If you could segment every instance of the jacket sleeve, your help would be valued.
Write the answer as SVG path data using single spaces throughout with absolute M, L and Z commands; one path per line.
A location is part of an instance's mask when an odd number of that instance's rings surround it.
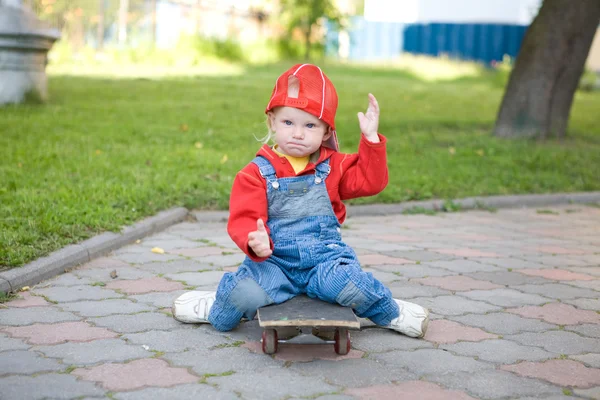
M 268 205 L 266 193 L 266 184 L 263 178 L 259 174 L 258 169 L 255 165 L 251 164 L 237 174 L 234 181 L 230 197 L 229 208 L 230 213 L 227 227 L 228 233 L 232 239 L 243 252 L 255 262 L 262 262 L 269 257 L 258 257 L 248 245 L 248 234 L 253 231 L 257 231 L 257 221 L 260 217 L 265 224 L 267 232 L 270 233 L 267 226 L 268 210 Z M 273 242 L 270 238 L 270 246 L 273 250 Z
M 388 173 L 386 149 L 386 144 L 387 140 L 383 135 L 379 134 L 380 142 L 376 143 L 369 142 L 363 135 L 359 144 L 359 149 L 357 154 L 339 154 L 342 158 L 339 165 L 341 176 L 339 187 L 340 199 L 344 200 L 368 196 L 372 196 L 379 193 L 384 190 L 388 182 Z

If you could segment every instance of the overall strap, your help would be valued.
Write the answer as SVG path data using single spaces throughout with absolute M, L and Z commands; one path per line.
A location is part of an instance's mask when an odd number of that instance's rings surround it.
M 251 162 L 258 166 L 261 175 L 276 191 L 279 187 L 279 181 L 278 183 L 275 169 L 269 161 L 265 157 L 261 156 L 256 156 Z
M 315 178 L 315 184 L 319 184 L 320 183 L 326 179 L 330 173 L 331 169 L 331 167 L 329 163 L 331 159 L 326 159 L 326 160 L 316 165 Z

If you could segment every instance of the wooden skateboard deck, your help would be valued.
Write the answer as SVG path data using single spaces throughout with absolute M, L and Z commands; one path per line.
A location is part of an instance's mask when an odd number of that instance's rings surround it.
M 351 308 L 329 303 L 319 300 L 310 298 L 304 295 L 300 295 L 280 304 L 267 306 L 260 308 L 257 313 L 260 326 L 264 328 L 261 341 L 263 352 L 269 355 L 277 352 L 279 343 L 314 344 L 333 344 L 336 354 L 345 355 L 350 351 L 351 344 L 349 329 L 360 329 L 360 322 Z M 317 337 L 318 328 L 332 329 L 335 331 L 334 340 L 324 340 Z M 296 335 L 291 339 L 282 340 L 278 338 L 284 329 L 297 329 Z
M 360 322 L 354 313 L 351 308 L 325 302 L 320 300 L 309 298 L 308 296 L 300 295 L 280 304 L 263 307 L 258 310 L 259 325 L 262 327 L 309 327 L 344 327 L 350 329 L 360 329 Z

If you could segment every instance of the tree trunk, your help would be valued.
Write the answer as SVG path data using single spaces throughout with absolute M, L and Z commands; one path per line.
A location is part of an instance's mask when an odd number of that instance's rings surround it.
M 104 31 L 105 9 L 105 0 L 98 0 L 98 14 L 97 37 L 97 51 L 102 51 L 104 43 Z
M 600 0 L 544 0 L 541 9 L 526 33 L 507 86 L 495 126 L 494 135 L 501 137 L 532 137 L 541 138 L 565 136 L 574 95 L 578 85 L 592 41 L 600 20 Z
M 129 0 L 120 0 L 119 4 L 118 19 L 118 41 L 121 46 L 125 46 L 127 39 L 128 14 L 129 4 Z

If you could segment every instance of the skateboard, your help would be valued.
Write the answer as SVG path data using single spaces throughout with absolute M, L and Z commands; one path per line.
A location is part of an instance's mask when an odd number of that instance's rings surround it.
M 360 322 L 351 308 L 329 303 L 319 300 L 310 298 L 304 295 L 300 295 L 280 304 L 266 306 L 258 309 L 259 326 L 263 328 L 262 339 L 262 349 L 265 354 L 272 354 L 277 352 L 279 344 L 283 343 L 310 344 L 333 344 L 336 354 L 344 355 L 348 353 L 351 347 L 350 334 L 349 330 L 360 330 Z

